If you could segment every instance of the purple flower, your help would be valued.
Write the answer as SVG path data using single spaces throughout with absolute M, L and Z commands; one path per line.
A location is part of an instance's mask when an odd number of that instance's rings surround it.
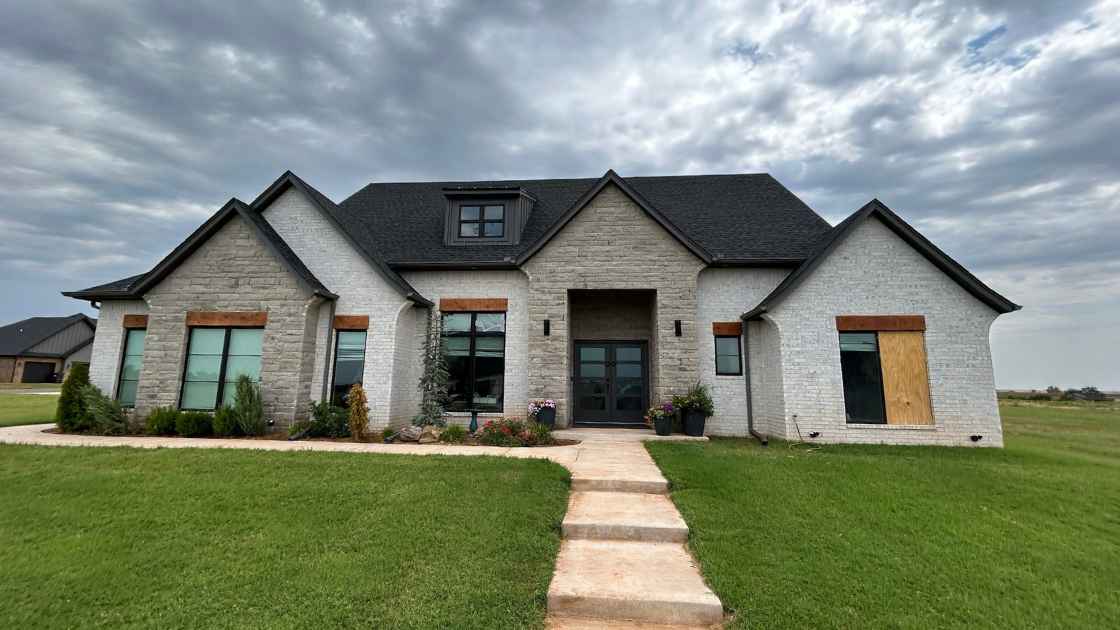
M 667 402 L 662 405 L 662 410 L 666 413 L 670 414 L 674 412 L 673 406 L 671 402 Z

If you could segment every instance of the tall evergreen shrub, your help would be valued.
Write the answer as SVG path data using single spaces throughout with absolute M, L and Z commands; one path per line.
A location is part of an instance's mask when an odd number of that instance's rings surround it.
M 62 386 L 55 417 L 56 422 L 60 430 L 64 432 L 79 432 L 91 430 L 92 423 L 81 392 L 83 387 L 90 385 L 88 364 L 76 363 L 71 368 Z

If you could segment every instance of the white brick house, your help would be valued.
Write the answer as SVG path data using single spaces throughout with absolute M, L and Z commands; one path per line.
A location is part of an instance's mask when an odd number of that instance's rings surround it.
M 233 199 L 148 273 L 65 295 L 97 303 L 101 314 L 92 353 L 91 380 L 142 414 L 160 404 L 207 410 L 230 400 L 232 381 L 242 372 L 260 380 L 267 413 L 281 425 L 306 416 L 312 400 L 337 400 L 352 382 L 364 383 L 373 428 L 406 424 L 417 412 L 421 353 L 429 320 L 442 321 L 444 351 L 451 371 L 451 417 L 461 423 L 470 417 L 523 416 L 529 399 L 555 398 L 559 425 L 635 426 L 646 409 L 699 381 L 709 386 L 715 403 L 708 434 L 830 442 L 913 443 L 996 446 L 1003 444 L 987 336 L 995 317 L 1019 308 L 972 276 L 876 200 L 833 228 L 769 175 L 621 178 L 611 170 L 600 179 L 372 184 L 337 204 L 287 172 L 249 205 Z

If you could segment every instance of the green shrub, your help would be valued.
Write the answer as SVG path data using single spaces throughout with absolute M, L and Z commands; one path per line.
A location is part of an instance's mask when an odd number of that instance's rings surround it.
M 212 426 L 214 435 L 223 437 L 228 436 L 234 436 L 240 434 L 240 428 L 237 415 L 233 409 L 226 405 L 221 405 L 216 410 L 212 419 Z
M 185 437 L 199 437 L 211 435 L 213 430 L 212 425 L 212 418 L 210 414 L 199 411 L 186 411 L 181 413 L 177 416 L 175 427 L 178 434 Z
M 81 388 L 81 396 L 89 415 L 92 432 L 101 435 L 123 435 L 129 433 L 129 425 L 124 411 L 118 402 L 102 394 L 99 389 L 91 385 L 86 385 Z
M 237 421 L 237 425 L 241 433 L 252 436 L 261 435 L 265 433 L 266 428 L 259 386 L 246 375 L 242 374 L 236 382 L 235 402 L 233 408 Z
M 530 423 L 527 431 L 529 435 L 529 441 L 523 445 L 528 446 L 541 446 L 550 445 L 555 443 L 555 439 L 552 434 L 551 428 L 544 424 L 533 422 Z
M 368 416 L 369 412 L 368 408 L 366 395 L 362 386 L 360 383 L 354 383 L 350 389 L 347 397 L 348 405 L 348 428 L 351 435 L 358 441 L 367 441 Z
M 488 421 L 480 429 L 478 433 L 478 439 L 481 444 L 496 446 L 536 446 L 547 445 L 556 443 L 548 426 L 534 422 L 515 419 L 502 419 L 495 421 Z
M 467 431 L 462 425 L 448 425 L 443 431 L 440 436 L 440 442 L 459 444 L 465 441 L 467 435 Z
M 348 422 L 349 413 L 347 409 L 335 406 L 327 402 L 312 402 L 310 427 L 306 437 L 322 437 L 337 438 L 348 437 L 350 433 Z
M 173 435 L 176 430 L 176 424 L 180 411 L 171 407 L 157 407 L 151 411 L 145 421 L 146 433 L 153 435 Z
M 299 440 L 308 437 L 311 427 L 311 422 L 308 420 L 300 420 L 302 421 L 297 421 L 288 427 L 288 434 L 289 440 Z
M 707 386 L 697 381 L 688 391 L 684 396 L 673 396 L 673 406 L 685 412 L 692 411 L 701 413 L 705 417 L 711 417 L 714 413 L 714 404 Z
M 62 386 L 55 417 L 58 428 L 64 432 L 78 432 L 87 431 L 92 428 L 92 420 L 87 409 L 81 392 L 82 388 L 89 385 L 88 364 L 77 363 L 72 366 Z
M 383 442 L 388 440 L 394 436 L 397 432 L 397 430 L 391 427 L 387 427 L 382 430 L 381 435 Z

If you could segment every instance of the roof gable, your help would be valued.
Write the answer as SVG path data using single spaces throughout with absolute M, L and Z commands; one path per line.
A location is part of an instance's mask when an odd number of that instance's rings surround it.
M 517 259 L 517 264 L 522 265 L 530 259 L 560 232 L 607 186 L 612 184 L 616 186 L 644 212 L 670 234 L 687 249 L 706 264 L 712 263 L 712 256 L 697 243 L 685 234 L 622 178 L 612 170 L 608 170 L 596 183 L 577 199 L 575 203 L 539 238 L 522 254 Z
M 873 199 L 834 228 L 821 243 L 818 251 L 799 266 L 753 309 L 742 315 L 742 319 L 755 319 L 779 303 L 805 280 L 854 230 L 857 226 L 873 217 L 882 221 L 888 228 L 976 298 L 1001 314 L 1018 310 L 1022 308 L 986 285 L 936 246 L 877 199 Z
M 9 356 L 19 355 L 28 351 L 53 336 L 77 323 L 82 322 L 89 326 L 92 331 L 96 328 L 96 322 L 85 315 L 80 313 L 64 317 L 34 317 L 0 327 L 0 355 Z

